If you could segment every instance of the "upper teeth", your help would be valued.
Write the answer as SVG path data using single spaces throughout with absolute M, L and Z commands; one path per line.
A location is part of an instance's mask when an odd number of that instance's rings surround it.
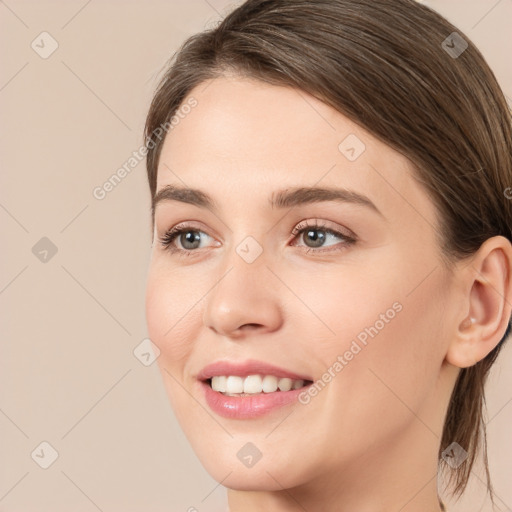
M 242 393 L 255 394 L 263 392 L 267 393 L 274 392 L 279 388 L 280 391 L 288 391 L 292 389 L 297 389 L 303 387 L 305 381 L 301 380 L 293 380 L 289 378 L 278 378 L 272 375 L 250 375 L 244 378 L 239 376 L 214 376 L 211 380 L 211 386 L 214 391 L 230 394 L 237 394 Z

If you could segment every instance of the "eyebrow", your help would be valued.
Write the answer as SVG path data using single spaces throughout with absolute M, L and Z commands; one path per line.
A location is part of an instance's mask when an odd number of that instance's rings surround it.
M 273 192 L 269 199 L 269 207 L 279 209 L 290 208 L 302 205 L 328 201 L 333 201 L 361 205 L 369 208 L 384 218 L 384 216 L 374 203 L 366 196 L 355 191 L 341 188 L 323 187 L 294 187 Z M 194 205 L 201 208 L 205 208 L 217 212 L 219 208 L 213 198 L 206 193 L 198 189 L 191 188 L 174 185 L 167 185 L 157 192 L 152 201 L 152 212 L 154 213 L 158 204 L 165 201 L 176 201 Z

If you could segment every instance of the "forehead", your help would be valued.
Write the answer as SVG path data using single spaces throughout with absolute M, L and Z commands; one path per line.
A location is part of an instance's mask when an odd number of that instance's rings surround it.
M 290 163 L 296 162 L 315 163 L 319 161 L 321 154 L 337 158 L 341 154 L 338 146 L 349 134 L 356 135 L 368 146 L 371 136 L 351 121 L 319 100 L 301 90 L 267 84 L 263 82 L 244 78 L 221 77 L 198 85 L 187 97 L 196 100 L 197 106 L 185 116 L 180 116 L 180 122 L 172 128 L 164 142 L 163 154 L 180 160 L 185 150 L 196 149 L 187 155 L 187 162 L 203 159 L 207 154 L 209 158 L 221 158 L 225 160 L 244 158 L 245 162 L 279 162 L 285 159 Z M 392 151 L 382 144 L 382 149 Z M 297 170 L 304 166 L 296 165 Z
M 222 77 L 199 84 L 184 101 L 193 98 L 196 104 L 169 132 L 164 141 L 158 168 L 157 191 L 170 184 L 202 189 L 221 201 L 239 202 L 240 206 L 258 197 L 268 205 L 268 198 L 274 191 L 299 186 L 332 186 L 348 188 L 365 194 L 384 212 L 400 220 L 406 210 L 409 214 L 420 211 L 433 218 L 433 206 L 425 193 L 412 178 L 410 161 L 342 114 L 304 91 L 288 87 L 280 87 L 245 78 Z

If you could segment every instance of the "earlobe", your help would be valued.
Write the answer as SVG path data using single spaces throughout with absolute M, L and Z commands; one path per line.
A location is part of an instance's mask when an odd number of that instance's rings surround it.
M 470 264 L 461 271 L 461 279 L 466 280 L 469 292 L 465 298 L 468 302 L 465 311 L 465 315 L 456 327 L 453 338 L 447 350 L 446 361 L 455 366 L 462 368 L 470 367 L 486 357 L 498 344 L 505 334 L 510 319 L 512 308 L 512 245 L 505 237 L 497 236 L 489 239 L 482 245 Z

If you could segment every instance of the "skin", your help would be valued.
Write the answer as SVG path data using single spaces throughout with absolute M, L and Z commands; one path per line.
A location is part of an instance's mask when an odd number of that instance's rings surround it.
M 437 212 L 431 200 L 411 174 L 410 161 L 333 109 L 302 91 L 227 75 L 201 84 L 189 93 L 199 104 L 167 134 L 159 161 L 157 189 L 173 184 L 202 189 L 220 206 L 218 212 L 173 200 L 156 205 L 153 246 L 147 279 L 146 314 L 149 335 L 161 352 L 157 361 L 175 414 L 199 459 L 211 476 L 228 488 L 230 512 L 275 511 L 439 512 L 436 484 L 437 457 L 444 417 L 459 368 L 479 362 L 501 340 L 511 313 L 512 246 L 504 237 L 489 238 L 476 254 L 447 271 L 436 240 Z M 292 404 L 259 418 L 246 420 L 222 418 L 209 409 L 197 385 L 196 374 L 213 361 L 259 359 L 319 379 L 365 328 L 374 325 L 396 302 L 403 306 L 308 404 Z M 369 197 L 383 216 L 363 205 L 330 201 L 273 210 L 267 200 L 276 190 L 299 186 L 334 186 L 354 190 Z M 180 256 L 163 248 L 158 240 L 169 228 L 187 221 L 202 239 L 192 256 Z M 323 245 L 315 245 L 307 233 L 292 235 L 292 229 L 304 221 L 355 234 L 356 242 L 350 246 L 336 236 L 328 234 Z M 337 147 L 350 134 L 355 134 L 367 148 L 352 162 Z M 249 264 L 235 250 L 248 235 L 253 237 L 264 252 Z M 250 469 L 237 458 L 238 450 L 251 441 L 263 455 Z M 185 237 L 178 237 L 173 246 L 184 250 Z

